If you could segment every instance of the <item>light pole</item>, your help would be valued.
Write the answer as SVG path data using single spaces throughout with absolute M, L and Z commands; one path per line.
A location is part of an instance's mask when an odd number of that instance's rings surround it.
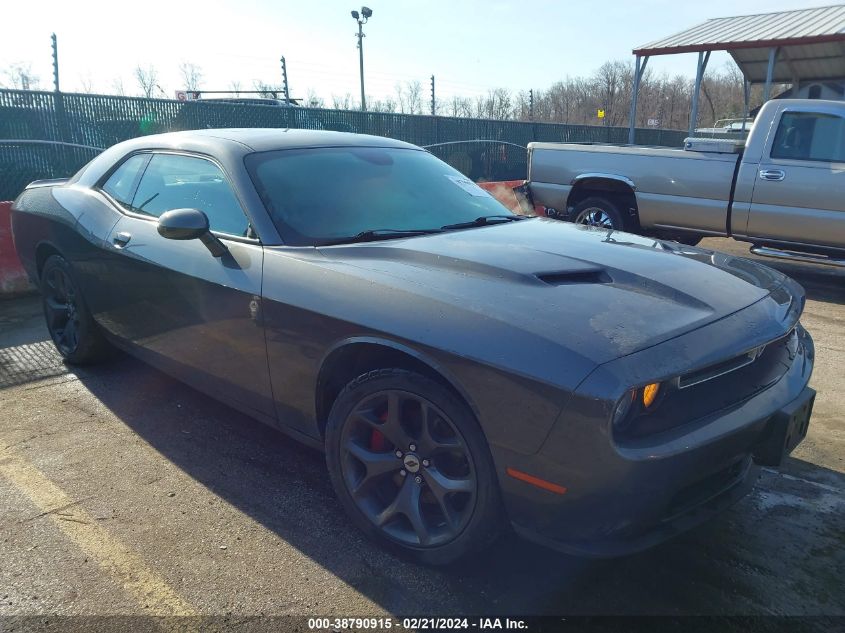
M 368 20 L 372 15 L 372 10 L 363 5 L 360 12 L 353 10 L 351 14 L 358 24 L 358 32 L 356 35 L 358 39 L 359 58 L 360 70 L 361 104 L 361 110 L 366 111 L 365 97 L 364 78 L 363 45 L 363 39 L 365 35 L 362 30 L 363 24 L 366 24 Z

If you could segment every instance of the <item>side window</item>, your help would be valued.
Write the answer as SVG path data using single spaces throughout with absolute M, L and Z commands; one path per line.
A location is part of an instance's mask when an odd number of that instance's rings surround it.
M 132 211 L 157 217 L 169 209 L 192 208 L 203 211 L 207 215 L 211 230 L 238 236 L 247 236 L 248 222 L 223 172 L 211 161 L 195 157 L 167 154 L 154 154 L 141 180 L 132 202 Z
M 805 112 L 785 112 L 782 116 L 775 137 L 771 152 L 771 158 L 828 162 L 845 162 L 845 119 L 835 115 Z
M 149 154 L 137 154 L 132 156 L 122 163 L 112 174 L 103 185 L 102 189 L 118 202 L 122 205 L 128 208 L 130 206 L 132 195 L 143 167 L 149 158 Z

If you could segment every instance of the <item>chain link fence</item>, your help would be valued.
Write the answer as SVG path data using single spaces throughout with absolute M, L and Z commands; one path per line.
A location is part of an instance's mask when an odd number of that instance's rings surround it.
M 274 102 L 270 105 L 175 100 L 11 90 L 1 89 L 0 94 L 0 200 L 14 199 L 27 183 L 34 179 L 66 177 L 72 175 L 101 149 L 130 138 L 169 131 L 232 127 L 296 128 L 350 132 L 385 136 L 428 147 L 430 151 L 474 180 L 500 180 L 525 178 L 527 170 L 525 146 L 531 141 L 627 143 L 628 128 L 413 115 L 295 107 Z M 685 136 L 683 131 L 656 129 L 636 129 L 636 143 L 642 145 L 681 147 Z

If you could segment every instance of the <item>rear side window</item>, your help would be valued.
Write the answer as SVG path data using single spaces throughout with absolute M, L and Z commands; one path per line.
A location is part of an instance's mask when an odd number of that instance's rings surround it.
M 143 167 L 149 159 L 149 154 L 137 154 L 132 156 L 122 163 L 103 184 L 102 189 L 118 202 L 122 205 L 128 208 L 131 204 L 132 196 L 141 174 Z
M 233 191 L 221 169 L 211 161 L 196 157 L 168 154 L 154 154 L 144 174 L 132 201 L 132 211 L 158 217 L 166 211 L 183 208 L 191 208 L 203 211 L 207 215 L 211 230 L 237 236 L 246 236 L 248 232 L 248 222 Z
M 845 162 L 845 119 L 835 115 L 805 112 L 785 112 L 782 116 L 775 137 L 771 153 L 771 158 L 828 162 Z

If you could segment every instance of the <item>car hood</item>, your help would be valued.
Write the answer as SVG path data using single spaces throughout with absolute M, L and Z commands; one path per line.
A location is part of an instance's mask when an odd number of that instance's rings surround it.
M 784 274 L 742 258 L 620 232 L 594 229 L 542 218 L 413 238 L 319 248 L 322 255 L 382 288 L 386 285 L 476 314 L 479 321 L 493 319 L 565 347 L 598 364 L 638 351 L 711 323 L 763 299 L 784 283 Z

